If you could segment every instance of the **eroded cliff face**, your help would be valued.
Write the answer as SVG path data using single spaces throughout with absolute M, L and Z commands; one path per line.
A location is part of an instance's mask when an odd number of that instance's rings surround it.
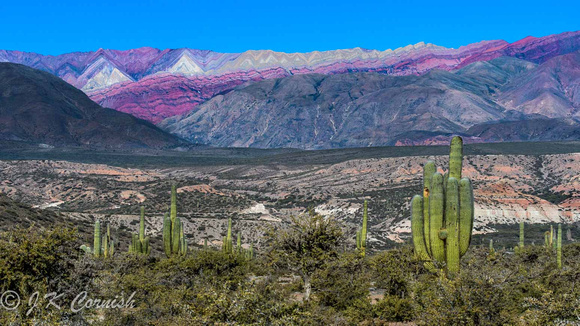
M 112 220 L 117 224 L 131 226 L 131 221 L 138 219 L 139 205 L 145 204 L 150 215 L 161 217 L 168 203 L 170 184 L 176 180 L 179 186 L 180 213 L 184 218 L 187 230 L 197 239 L 207 233 L 219 240 L 219 231 L 223 221 L 232 216 L 246 224 L 253 236 L 259 236 L 260 224 L 287 221 L 290 215 L 302 213 L 312 203 L 320 214 L 335 216 L 344 222 L 349 233 L 359 227 L 364 197 L 369 200 L 369 241 L 380 247 L 389 239 L 395 241 L 405 239 L 410 231 L 409 210 L 408 205 L 412 196 L 422 191 L 422 166 L 430 158 L 440 167 L 447 167 L 447 156 L 409 157 L 351 160 L 335 164 L 305 165 L 230 165 L 161 169 L 128 169 L 104 165 L 75 163 L 60 161 L 0 161 L 0 191 L 15 199 L 40 207 L 49 207 L 66 212 L 72 218 L 87 219 L 90 215 Z M 473 155 L 465 157 L 463 174 L 473 180 L 475 199 L 475 233 L 494 232 L 494 224 L 537 223 L 571 223 L 580 221 L 580 153 L 553 155 Z M 153 230 L 161 225 L 154 217 Z

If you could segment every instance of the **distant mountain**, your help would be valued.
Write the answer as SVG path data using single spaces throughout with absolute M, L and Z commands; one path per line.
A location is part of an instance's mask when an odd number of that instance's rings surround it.
M 258 147 L 262 148 L 291 147 L 310 149 L 391 145 L 434 144 L 447 142 L 450 134 L 463 134 L 472 142 L 494 141 L 551 140 L 580 139 L 578 122 L 580 103 L 580 53 L 575 52 L 553 58 L 539 65 L 528 61 L 509 57 L 503 57 L 484 62 L 476 62 L 453 72 L 434 70 L 420 76 L 391 76 L 375 73 L 361 73 L 326 75 L 317 74 L 293 76 L 244 84 L 225 94 L 216 96 L 186 115 L 167 119 L 159 125 L 168 131 L 192 141 L 218 146 Z
M 81 146 L 99 148 L 168 147 L 183 143 L 178 138 L 161 130 L 149 122 L 134 117 L 128 114 L 109 109 L 103 108 L 89 99 L 83 92 L 51 74 L 22 65 L 9 63 L 0 63 L 0 139 L 34 142 L 57 146 Z
M 155 122 L 171 116 L 183 114 L 195 109 L 199 104 L 218 94 L 228 91 L 244 82 L 306 74 L 338 74 L 354 72 L 378 72 L 394 75 L 422 75 L 433 69 L 451 71 L 479 61 L 485 61 L 504 56 L 514 57 L 536 63 L 542 63 L 553 57 L 580 50 L 580 32 L 568 32 L 539 38 L 528 37 L 512 44 L 501 40 L 480 42 L 454 49 L 450 49 L 430 44 L 419 43 L 394 50 L 379 51 L 357 48 L 353 49 L 304 53 L 283 53 L 266 50 L 237 53 L 221 53 L 183 48 L 162 50 L 150 48 L 142 48 L 125 51 L 109 50 L 70 53 L 57 56 L 45 56 L 39 54 L 0 50 L 0 61 L 19 63 L 52 73 L 84 91 L 99 104 Z

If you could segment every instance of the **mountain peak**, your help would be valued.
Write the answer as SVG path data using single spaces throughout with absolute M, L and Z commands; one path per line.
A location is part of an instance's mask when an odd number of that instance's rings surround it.
M 0 63 L 0 140 L 16 140 L 46 144 L 57 146 L 66 145 L 102 148 L 163 147 L 178 145 L 180 140 L 162 131 L 150 123 L 136 118 L 128 114 L 109 109 L 103 108 L 89 99 L 84 93 L 62 80 L 48 73 L 17 64 L 9 63 Z

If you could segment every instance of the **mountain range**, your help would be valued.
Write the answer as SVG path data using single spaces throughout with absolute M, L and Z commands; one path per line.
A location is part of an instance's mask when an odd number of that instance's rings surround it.
M 450 71 L 464 67 L 474 62 L 485 61 L 504 56 L 514 57 L 534 63 L 542 63 L 556 56 L 580 50 L 580 32 L 567 32 L 539 38 L 530 37 L 511 43 L 502 40 L 484 41 L 453 49 L 430 44 L 420 43 L 393 50 L 380 51 L 357 48 L 352 49 L 303 53 L 286 53 L 264 50 L 239 53 L 222 53 L 184 48 L 170 49 L 141 48 L 124 51 L 101 49 L 91 52 L 76 52 L 54 56 L 16 51 L 0 50 L 0 61 L 18 63 L 52 73 L 85 92 L 89 97 L 102 106 L 112 108 L 157 123 L 168 117 L 188 113 L 207 100 L 218 94 L 226 92 L 247 81 L 254 81 L 306 74 L 339 74 L 357 72 L 379 72 L 391 75 L 421 75 L 433 69 Z
M 477 62 L 452 72 L 434 69 L 421 76 L 392 76 L 372 72 L 328 75 L 315 74 L 294 76 L 244 84 L 223 95 L 217 95 L 188 114 L 167 119 L 159 125 L 166 130 L 191 141 L 221 146 L 272 148 L 283 147 L 310 149 L 447 143 L 451 134 L 463 134 L 470 142 L 568 140 L 580 138 L 580 51 L 552 58 L 539 65 L 522 59 L 503 57 L 484 62 Z
M 18 64 L 8 63 L 0 63 L 0 140 L 33 142 L 53 146 L 75 146 L 116 149 L 127 148 L 168 148 L 183 144 L 182 140 L 161 130 L 151 123 L 112 109 L 103 108 L 91 100 L 81 91 L 52 74 Z
M 0 51 L 0 61 L 18 63 L 34 68 L 26 70 L 24 66 L 4 63 L 0 84 L 1 138 L 42 142 L 49 144 L 112 147 L 170 147 L 183 144 L 183 140 L 214 146 L 237 147 L 318 149 L 367 146 L 433 144 L 446 143 L 451 134 L 461 134 L 470 142 L 550 140 L 580 139 L 580 30 L 538 38 L 529 37 L 513 43 L 502 41 L 484 41 L 455 49 L 421 43 L 387 51 L 356 49 L 291 54 L 269 51 L 247 51 L 243 53 L 225 53 L 188 49 L 163 50 L 142 48 L 125 51 L 103 50 L 50 56 L 16 51 Z

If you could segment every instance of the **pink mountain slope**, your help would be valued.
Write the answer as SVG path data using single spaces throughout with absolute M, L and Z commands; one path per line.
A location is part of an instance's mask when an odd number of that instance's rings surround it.
M 99 104 L 155 122 L 193 110 L 200 103 L 220 93 L 225 92 L 244 82 L 310 73 L 335 74 L 362 71 L 376 71 L 396 75 L 420 75 L 432 69 L 453 70 L 477 61 L 486 61 L 503 56 L 510 56 L 540 64 L 556 56 L 580 50 L 580 31 L 547 36 L 540 38 L 528 37 L 511 44 L 501 40 L 480 42 L 454 49 L 445 48 L 431 44 L 420 43 L 393 50 L 380 51 L 357 48 L 353 49 L 304 53 L 283 53 L 266 50 L 237 53 L 220 53 L 209 51 L 189 49 L 167 49 L 141 48 L 124 51 L 100 49 L 94 52 L 77 52 L 54 56 L 45 56 L 40 54 L 0 50 L 0 61 L 19 63 L 49 72 L 80 88 Z

